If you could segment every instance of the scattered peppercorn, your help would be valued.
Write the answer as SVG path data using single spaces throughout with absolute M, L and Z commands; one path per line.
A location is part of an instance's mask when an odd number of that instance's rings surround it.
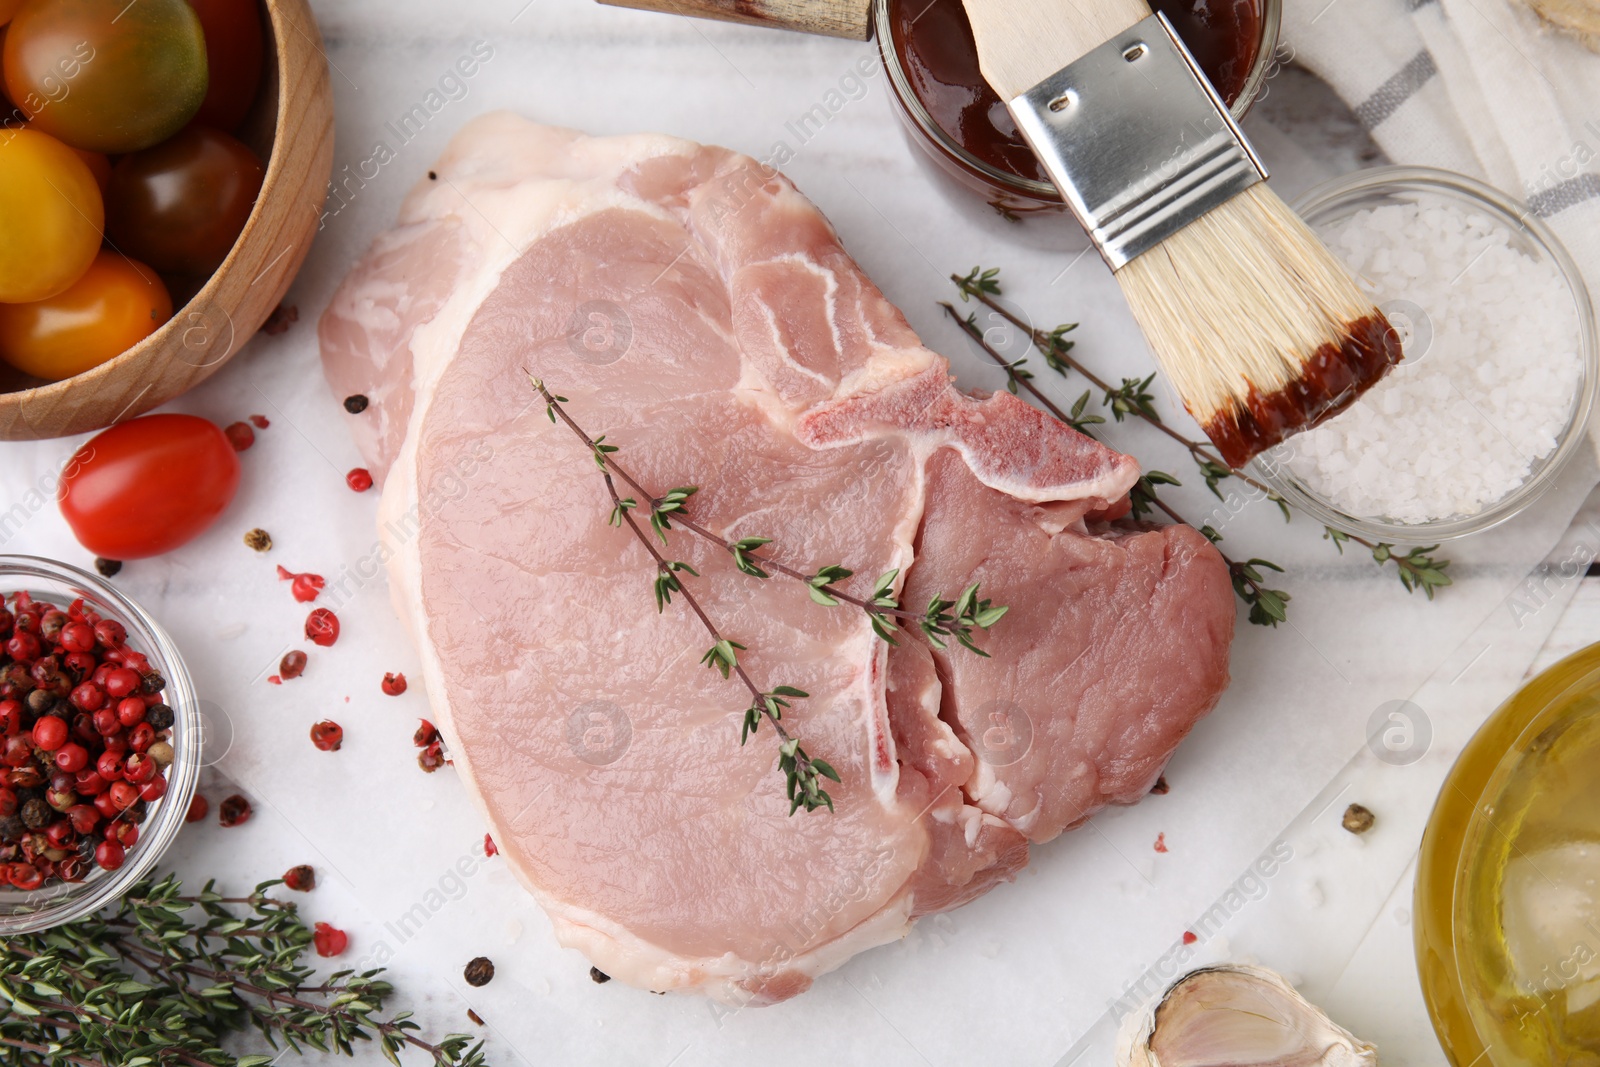
M 591 980 L 597 984 L 603 984 L 608 982 L 612 979 L 609 975 L 599 970 L 597 967 L 591 966 L 590 973 Z
M 224 799 L 219 808 L 219 824 L 229 828 L 238 826 L 249 820 L 253 813 L 253 809 L 248 799 L 241 795 L 235 794 Z
M 1191 931 L 1185 931 L 1182 938 L 1183 945 L 1194 945 L 1198 940 L 1198 936 Z
M 316 608 L 308 615 L 305 625 L 305 636 L 315 644 L 324 647 L 332 646 L 340 635 L 340 625 L 336 616 L 331 610 L 324 608 Z
M 472 1022 L 480 1027 L 485 1025 L 484 1021 L 475 1010 L 469 1008 L 467 1011 L 467 1015 Z
M 249 416 L 249 421 L 258 429 L 265 429 L 270 426 L 270 422 L 266 416 L 258 414 L 253 414 Z
M 495 976 L 495 967 L 492 961 L 485 957 L 479 956 L 468 962 L 464 969 L 464 980 L 473 987 L 481 987 L 487 985 Z
M 298 650 L 290 650 L 281 658 L 279 672 L 282 679 L 286 680 L 299 677 L 303 674 L 307 664 L 308 658 L 305 652 Z
M 381 683 L 382 692 L 387 695 L 398 696 L 404 693 L 407 688 L 407 682 L 404 673 L 390 673 L 386 672 Z
M 286 306 L 280 303 L 275 307 L 261 327 L 261 332 L 269 336 L 277 336 L 287 331 L 292 324 L 298 322 L 298 309 L 296 305 L 290 305 Z
M 1160 832 L 1154 844 L 1154 850 L 1158 853 L 1167 853 L 1169 850 L 1165 840 L 1164 832 Z
M 310 729 L 310 737 L 315 747 L 322 751 L 338 751 L 342 745 L 343 731 L 340 725 L 330 720 L 323 720 L 312 725 Z
M 442 767 L 445 761 L 442 751 L 442 745 L 436 741 L 429 745 L 418 755 L 417 760 L 419 767 L 426 773 L 433 773 Z
M 1375 815 L 1371 810 L 1357 803 L 1352 803 L 1347 807 L 1342 819 L 1343 828 L 1353 834 L 1359 835 L 1368 832 L 1375 824 Z
M 486 857 L 492 857 L 498 855 L 498 849 L 490 834 L 486 833 L 484 836 L 484 849 Z
M 247 422 L 235 422 L 225 427 L 224 432 L 236 452 L 242 452 L 252 447 L 255 442 L 255 436 L 252 428 Z
M 325 922 L 317 922 L 314 926 L 314 945 L 319 956 L 326 958 L 335 957 L 343 953 L 348 946 L 349 938 L 345 932 Z
M 209 813 L 209 802 L 205 796 L 197 793 L 193 796 L 185 817 L 185 822 L 192 823 L 203 821 Z
M 441 739 L 438 729 L 428 720 L 420 718 L 418 727 L 413 736 L 413 744 L 419 748 L 426 748 Z
M 1155 784 L 1150 791 L 1151 795 L 1165 795 L 1171 790 L 1163 774 L 1157 780 Z
M 368 407 L 369 401 L 365 395 L 359 394 L 355 394 L 345 398 L 343 405 L 346 411 L 351 414 L 360 414 Z
M 272 548 L 272 540 L 268 532 L 260 528 L 255 528 L 246 532 L 244 536 L 244 543 L 250 548 L 258 552 L 266 552 Z
M 430 170 L 428 173 L 428 177 L 430 181 L 436 181 L 438 178 L 437 172 Z
M 294 891 L 306 892 L 315 888 L 316 880 L 314 868 L 310 865 L 302 864 L 290 868 L 284 873 L 282 881 L 287 888 Z
M 358 493 L 368 491 L 373 485 L 373 479 L 371 474 L 367 469 L 358 467 L 349 471 L 346 476 L 346 481 L 349 488 Z
M 291 592 L 295 600 L 303 603 L 315 600 L 325 585 L 325 579 L 321 576 L 311 572 L 301 573 L 291 572 L 280 564 L 276 567 L 279 580 L 288 580 L 292 582 Z
M 123 567 L 122 561 L 101 557 L 97 557 L 95 561 L 96 570 L 101 576 L 109 578 L 115 576 Z

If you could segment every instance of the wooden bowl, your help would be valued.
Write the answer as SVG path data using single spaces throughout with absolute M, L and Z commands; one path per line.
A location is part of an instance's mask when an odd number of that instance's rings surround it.
M 137 345 L 98 367 L 60 382 L 46 383 L 0 366 L 9 373 L 0 382 L 0 439 L 25 440 L 64 436 L 98 429 L 147 411 L 188 390 L 215 372 L 254 335 L 284 296 L 317 231 L 332 167 L 333 109 L 328 67 L 319 30 L 306 0 L 265 0 L 269 42 L 259 98 L 237 136 L 268 162 L 262 189 L 245 227 L 225 261 L 202 285 L 172 292 L 177 311 L 167 323 Z

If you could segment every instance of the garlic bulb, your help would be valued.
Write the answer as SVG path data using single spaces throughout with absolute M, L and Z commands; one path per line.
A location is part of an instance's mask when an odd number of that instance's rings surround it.
M 1600 4 L 1595 0 L 1523 0 L 1526 4 L 1548 24 L 1575 37 L 1592 51 L 1600 52 Z
M 1120 1036 L 1116 1057 L 1120 1067 L 1377 1067 L 1376 1050 L 1333 1023 L 1322 1011 L 1304 999 L 1278 974 L 1261 968 L 1239 965 L 1219 965 L 1194 971 L 1176 981 L 1156 1003 L 1128 1019 Z

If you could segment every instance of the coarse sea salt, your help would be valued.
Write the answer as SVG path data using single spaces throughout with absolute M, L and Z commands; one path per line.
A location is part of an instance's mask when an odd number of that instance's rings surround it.
M 1437 194 L 1417 193 L 1409 201 L 1362 210 L 1322 228 L 1320 234 L 1402 332 L 1406 358 L 1345 412 L 1290 441 L 1274 459 L 1305 486 L 1348 514 L 1412 524 L 1478 513 L 1515 490 L 1554 448 L 1573 411 L 1582 372 L 1575 305 L 1553 261 L 1532 257 L 1512 245 L 1509 228 L 1484 212 Z

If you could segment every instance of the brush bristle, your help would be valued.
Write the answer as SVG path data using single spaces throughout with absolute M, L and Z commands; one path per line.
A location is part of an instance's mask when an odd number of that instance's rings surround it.
M 1117 274 L 1133 312 L 1173 386 L 1230 466 L 1238 468 L 1262 451 L 1340 411 L 1384 376 L 1401 357 L 1399 337 L 1379 310 L 1303 221 L 1264 184 L 1255 185 L 1124 266 Z

